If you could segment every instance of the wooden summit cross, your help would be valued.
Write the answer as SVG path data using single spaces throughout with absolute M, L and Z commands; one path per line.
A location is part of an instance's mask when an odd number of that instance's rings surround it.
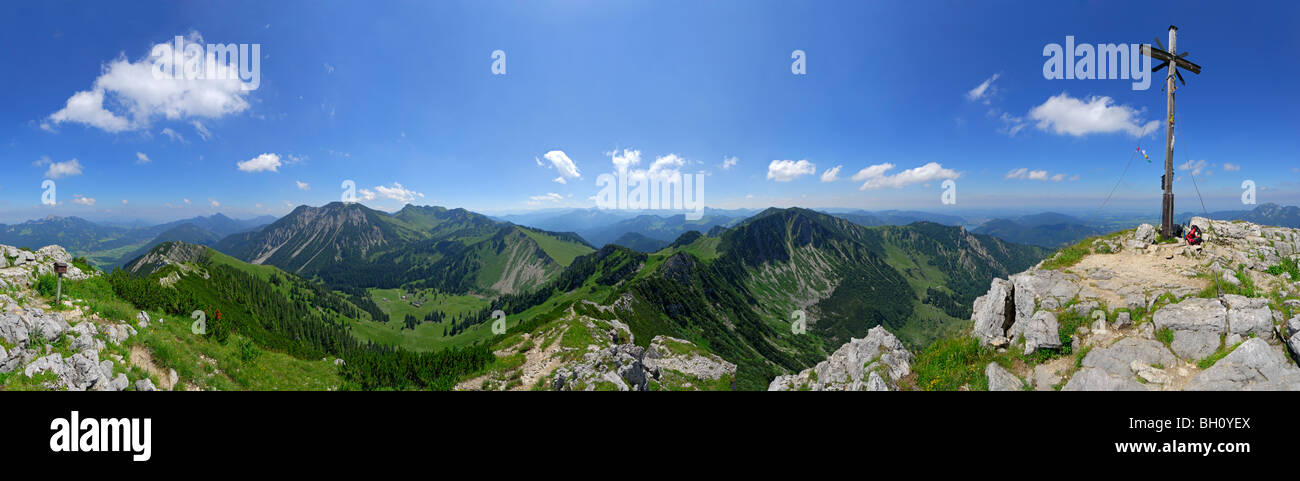
M 1178 69 L 1180 67 L 1198 75 L 1201 70 L 1200 66 L 1184 59 L 1188 52 L 1177 54 L 1176 46 L 1177 26 L 1170 25 L 1168 32 L 1169 50 L 1165 50 L 1159 39 L 1155 38 L 1158 49 L 1148 45 L 1141 45 L 1141 53 L 1163 62 L 1152 69 L 1152 74 L 1165 67 L 1169 67 L 1165 89 L 1167 96 L 1166 151 L 1165 172 L 1162 178 L 1163 197 L 1162 208 L 1161 235 L 1167 238 L 1174 237 L 1174 195 L 1172 191 L 1173 173 L 1173 130 L 1174 126 L 1175 78 L 1185 85 L 1185 81 Z

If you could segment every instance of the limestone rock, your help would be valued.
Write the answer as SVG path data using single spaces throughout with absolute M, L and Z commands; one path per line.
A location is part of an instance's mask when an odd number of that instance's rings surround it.
M 1228 308 L 1227 316 L 1228 328 L 1229 333 L 1245 336 L 1249 334 L 1254 334 L 1259 337 L 1266 338 L 1271 337 L 1273 324 L 1272 315 L 1266 298 L 1247 298 L 1243 296 L 1230 294 L 1223 296 Z
M 1031 317 L 1019 320 L 1012 326 L 1013 339 L 1024 339 L 1024 354 L 1028 355 L 1041 348 L 1053 349 L 1063 347 L 1059 335 L 1059 323 L 1054 313 L 1045 310 L 1038 312 Z
M 988 292 L 974 301 L 972 317 L 974 325 L 973 334 L 983 345 L 992 345 L 998 341 L 1005 341 L 1007 331 L 1014 322 L 1016 310 L 1013 295 L 1013 286 L 1011 282 L 1001 279 L 994 279 Z
M 1187 390 L 1300 390 L 1300 369 L 1289 363 L 1281 353 L 1275 350 L 1263 339 L 1253 338 L 1246 341 L 1214 365 L 1198 374 L 1187 386 Z
M 1152 224 L 1143 223 L 1137 227 L 1134 237 L 1134 240 L 1144 245 L 1148 245 L 1152 244 L 1156 241 L 1157 235 L 1156 229 Z
M 1019 378 L 999 365 L 995 362 L 991 362 L 986 368 L 985 373 L 988 380 L 989 391 L 1018 391 L 1023 390 L 1024 384 Z
M 1173 340 L 1171 347 L 1174 353 L 1183 359 L 1196 360 L 1208 357 L 1218 349 L 1221 343 L 1221 336 L 1227 332 L 1227 309 L 1216 299 L 1191 298 L 1176 304 L 1170 304 L 1157 311 L 1153 317 L 1156 329 L 1169 329 L 1173 331 Z
M 839 348 L 824 361 L 795 375 L 778 376 L 769 385 L 768 391 L 808 389 L 814 390 L 861 391 L 870 387 L 870 373 L 877 373 L 887 388 L 894 389 L 898 380 L 910 373 L 911 355 L 896 337 L 879 325 L 869 330 L 865 338 L 852 340 Z

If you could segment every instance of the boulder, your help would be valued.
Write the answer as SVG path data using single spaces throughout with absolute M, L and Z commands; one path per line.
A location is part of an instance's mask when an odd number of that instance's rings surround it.
M 66 321 L 57 313 L 46 313 L 39 309 L 33 308 L 27 310 L 23 317 L 30 331 L 33 335 L 39 333 L 46 341 L 53 341 L 59 338 L 70 327 Z
M 988 292 L 974 301 L 972 317 L 973 323 L 973 334 L 983 345 L 991 345 L 1005 343 L 1007 331 L 1014 323 L 1016 310 L 1013 296 L 1014 288 L 1011 282 L 1001 279 L 994 279 Z
M 1170 347 L 1178 357 L 1188 360 L 1201 360 L 1213 354 L 1220 346 L 1222 337 L 1227 331 L 1227 309 L 1216 299 L 1191 298 L 1178 303 L 1165 306 L 1156 312 L 1153 317 L 1155 329 L 1170 329 L 1173 333 L 1173 341 Z
M 1289 363 L 1281 353 L 1275 350 L 1265 341 L 1259 338 L 1253 338 L 1246 341 L 1214 365 L 1198 374 L 1187 386 L 1187 390 L 1254 390 L 1259 391 L 1282 390 L 1300 390 L 1300 369 Z
M 1052 270 L 1029 270 L 1010 277 L 1014 293 L 1014 301 L 1016 308 L 1016 319 L 1028 319 L 1035 313 L 1037 306 L 1049 310 L 1057 309 L 1078 295 L 1081 289 L 1077 283 L 1078 277 L 1074 275 Z
M 1135 241 L 1143 245 L 1149 245 L 1155 243 L 1157 236 L 1157 232 L 1155 227 L 1151 224 L 1143 223 L 1137 227 L 1134 236 Z
M 1272 336 L 1273 318 L 1266 298 L 1247 298 L 1243 296 L 1230 294 L 1223 297 L 1228 309 L 1227 313 L 1228 333 L 1244 336 L 1251 334 L 1267 339 Z
M 991 362 L 986 368 L 985 374 L 988 380 L 989 391 L 1021 391 L 1024 387 L 1024 383 L 1016 376 L 999 365 L 995 362 Z
M 1055 314 L 1049 311 L 1043 310 L 1036 313 L 1032 316 L 1017 321 L 1012 327 L 1013 340 L 1024 339 L 1024 354 L 1028 355 L 1041 348 L 1053 349 L 1063 347 L 1059 335 L 1059 324 Z
M 659 383 L 672 388 L 702 388 L 706 385 L 728 384 L 730 389 L 734 389 L 734 382 L 737 368 L 735 364 L 730 363 L 715 355 L 699 348 L 689 341 L 663 335 L 659 335 L 652 339 L 650 346 L 643 357 L 644 364 L 649 375 Z
M 1101 369 L 1085 367 L 1079 370 L 1067 383 L 1062 390 L 1067 391 L 1142 391 L 1149 390 L 1146 386 L 1136 381 L 1132 376 L 1124 377 L 1112 375 Z
M 138 326 L 141 328 L 147 328 L 150 322 L 150 318 L 146 311 L 140 311 L 137 315 Z
M 852 340 L 839 348 L 824 361 L 795 375 L 777 376 L 769 385 L 768 391 L 810 389 L 808 390 L 863 391 L 871 387 L 870 374 L 876 373 L 887 389 L 895 389 L 899 379 L 909 374 L 912 356 L 895 336 L 879 325 L 869 330 L 865 338 Z
M 0 313 L 0 338 L 11 345 L 18 346 L 24 346 L 28 345 L 30 334 L 27 324 L 18 314 L 6 313 Z
M 157 390 L 151 379 L 145 378 L 137 381 L 134 386 L 136 391 L 155 391 Z
M 1138 361 L 1147 366 L 1156 366 L 1169 367 L 1174 366 L 1178 361 L 1165 345 L 1159 341 L 1128 337 L 1118 341 L 1107 347 L 1100 347 L 1092 349 L 1084 358 L 1081 365 L 1085 368 L 1095 368 L 1114 376 L 1125 378 L 1130 378 L 1137 373 L 1132 369 L 1134 361 Z

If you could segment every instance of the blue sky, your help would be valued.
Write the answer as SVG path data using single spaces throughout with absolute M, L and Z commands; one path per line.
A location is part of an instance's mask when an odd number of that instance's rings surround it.
M 1141 133 L 1164 118 L 1163 71 L 1147 91 L 1131 90 L 1132 81 L 1044 79 L 1044 46 L 1050 43 L 1149 43 L 1171 24 L 1180 26 L 1179 49 L 1206 69 L 1178 91 L 1176 165 L 1182 165 L 1175 187 L 1181 211 L 1200 210 L 1187 171 L 1200 166 L 1197 180 L 1211 210 L 1241 208 L 1242 181 L 1256 181 L 1258 202 L 1300 203 L 1300 151 L 1296 57 L 1300 7 L 1293 3 L 1105 2 L 287 2 L 47 3 L 0 6 L 0 49 L 9 65 L 0 82 L 5 108 L 0 111 L 0 223 L 58 214 L 100 219 L 166 220 L 219 212 L 238 217 L 286 213 L 293 206 L 339 200 L 343 180 L 354 180 L 363 203 L 388 211 L 412 203 L 464 207 L 490 213 L 593 204 L 599 174 L 612 171 L 612 161 L 639 152 L 635 169 L 705 175 L 705 204 L 720 208 L 786 206 L 943 210 L 990 209 L 1092 211 L 1116 183 L 1135 146 L 1145 147 L 1153 162 L 1136 161 L 1116 193 L 1113 209 L 1158 210 L 1164 129 Z M 260 44 L 260 82 L 256 90 L 229 89 L 230 83 L 157 79 L 140 75 L 155 44 L 169 43 L 177 35 L 210 43 Z M 957 205 L 940 203 L 941 183 L 951 177 L 957 184 Z M 56 181 L 58 205 L 41 205 L 45 179 Z M 792 51 L 804 51 L 806 74 L 791 74 Z M 492 74 L 494 50 L 505 51 L 505 75 Z

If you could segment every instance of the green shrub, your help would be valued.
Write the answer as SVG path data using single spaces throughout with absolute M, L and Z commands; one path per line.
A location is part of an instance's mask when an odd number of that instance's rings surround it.
M 56 294 L 58 279 L 52 274 L 45 274 L 38 277 L 35 287 L 36 290 L 41 296 L 53 298 Z

